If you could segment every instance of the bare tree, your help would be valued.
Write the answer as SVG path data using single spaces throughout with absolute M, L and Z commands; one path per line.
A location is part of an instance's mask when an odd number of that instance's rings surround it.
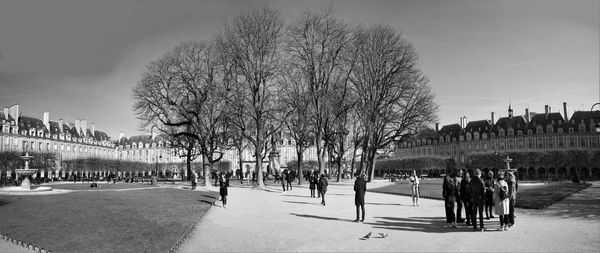
M 218 43 L 219 50 L 226 62 L 232 66 L 231 81 L 240 93 L 235 100 L 230 100 L 230 105 L 239 108 L 243 111 L 242 115 L 249 118 L 246 123 L 250 131 L 241 133 L 254 148 L 255 153 L 258 184 L 259 189 L 264 187 L 262 171 L 262 158 L 266 154 L 269 136 L 274 132 L 279 130 L 281 126 L 277 104 L 277 77 L 281 63 L 280 50 L 283 33 L 284 20 L 280 12 L 273 9 L 268 6 L 262 6 L 245 10 L 228 22 L 219 36 Z
M 294 141 L 295 148 L 297 157 L 296 161 L 298 176 L 298 183 L 300 186 L 303 173 L 303 157 L 304 151 L 314 143 L 314 131 L 311 119 L 310 95 L 303 74 L 292 67 L 288 64 L 283 73 L 284 86 L 282 91 L 283 97 L 283 102 L 286 106 L 288 114 L 285 121 L 286 129 L 286 135 Z
M 288 27 L 287 31 L 286 52 L 289 57 L 289 61 L 293 68 L 302 73 L 303 78 L 307 85 L 310 96 L 313 115 L 312 116 L 320 174 L 324 173 L 325 167 L 325 158 L 330 141 L 334 138 L 335 129 L 333 119 L 337 113 L 332 111 L 339 102 L 331 99 L 334 97 L 339 98 L 335 93 L 334 86 L 345 83 L 351 70 L 351 63 L 349 66 L 346 56 L 346 51 L 352 39 L 348 26 L 333 16 L 333 10 L 329 8 L 319 12 L 307 11 L 301 14 L 295 22 Z
M 135 102 L 134 109 L 142 127 L 146 128 L 155 124 L 161 132 L 168 134 L 175 139 L 175 144 L 181 143 L 187 151 L 188 157 L 187 161 L 188 180 L 191 175 L 190 152 L 197 148 L 203 156 L 205 185 L 209 182 L 209 171 L 212 164 L 219 161 L 223 155 L 219 150 L 225 145 L 223 136 L 229 126 L 226 118 L 225 101 L 222 97 L 224 92 L 223 80 L 225 77 L 224 70 L 218 56 L 214 42 L 194 41 L 186 41 L 177 46 L 158 60 L 149 64 L 141 79 L 133 90 Z
M 414 133 L 436 120 L 438 107 L 433 101 L 434 96 L 429 86 L 427 79 L 418 68 L 418 56 L 411 44 L 400 36 L 392 27 L 379 25 L 366 29 L 358 29 L 354 45 L 356 54 L 356 64 L 351 78 L 358 95 L 358 114 L 364 127 L 364 136 L 362 149 L 361 170 L 367 169 L 369 181 L 372 180 L 377 150 L 382 149 L 392 142 Z

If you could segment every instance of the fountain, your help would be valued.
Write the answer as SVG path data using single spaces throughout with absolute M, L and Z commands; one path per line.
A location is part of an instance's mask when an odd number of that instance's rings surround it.
M 52 191 L 52 187 L 42 186 L 38 187 L 34 189 L 31 189 L 31 183 L 29 177 L 36 174 L 38 170 L 29 168 L 29 162 L 33 157 L 28 154 L 28 149 L 26 145 L 24 148 L 26 154 L 20 157 L 25 161 L 24 169 L 15 169 L 16 177 L 18 179 L 20 175 L 25 176 L 24 180 L 21 183 L 21 187 L 6 187 L 0 188 L 0 194 L 19 194 L 19 195 L 31 193 L 43 192 L 48 191 Z
M 21 156 L 25 163 L 25 165 L 23 169 L 16 169 L 15 171 L 17 179 L 21 175 L 25 176 L 24 180 L 21 183 L 21 188 L 24 190 L 31 190 L 31 183 L 29 179 L 30 176 L 36 174 L 38 170 L 36 169 L 30 169 L 29 166 L 29 160 L 34 157 L 28 154 L 27 150 L 26 148 L 26 152 L 24 156 Z
M 509 163 L 512 162 L 513 159 L 509 158 L 507 154 L 507 157 L 504 159 L 503 160 L 506 164 L 506 169 L 505 167 L 506 172 L 516 172 L 516 169 L 511 169 Z

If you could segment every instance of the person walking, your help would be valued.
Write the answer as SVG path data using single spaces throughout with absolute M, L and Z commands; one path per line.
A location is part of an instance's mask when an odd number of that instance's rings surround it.
M 222 206 L 223 208 L 227 208 L 227 199 L 229 183 L 229 179 L 225 176 L 225 173 L 221 173 L 220 177 L 219 178 L 219 187 L 220 187 L 219 191 L 222 202 Z
M 454 178 L 454 182 L 456 185 L 457 192 L 456 193 L 456 222 L 459 223 L 464 223 L 465 221 L 462 217 L 462 211 L 463 203 L 460 190 L 460 184 L 462 180 L 462 170 L 459 169 L 456 173 Z
M 469 172 L 465 172 L 464 176 L 461 181 L 460 184 L 460 191 L 459 189 L 460 194 L 459 194 L 464 207 L 465 213 L 466 225 L 470 225 L 472 213 L 471 193 L 471 189 L 470 182 L 471 181 Z
M 512 172 L 508 172 L 508 181 L 507 181 L 509 193 L 509 209 L 508 222 L 508 226 L 509 228 L 513 226 L 514 224 L 514 219 L 515 217 L 514 212 L 514 208 L 517 192 L 518 184 L 515 176 Z
M 353 222 L 358 222 L 359 220 L 359 216 L 362 210 L 362 217 L 359 222 L 364 222 L 365 216 L 365 207 L 364 209 L 365 202 L 366 182 L 361 174 L 357 173 L 356 174 L 356 179 L 354 184 L 355 198 L 356 214 L 356 218 Z
M 192 183 L 192 190 L 195 190 L 196 187 L 198 182 L 198 175 L 194 170 L 193 174 Z
M 446 175 L 444 179 L 443 186 L 443 191 L 442 193 L 445 203 L 446 222 L 448 223 L 450 228 L 456 228 L 456 221 L 455 216 L 454 209 L 456 198 L 457 193 L 456 184 L 452 175 Z
M 322 201 L 321 203 L 324 207 L 326 204 L 325 199 L 325 195 L 327 191 L 328 183 L 327 176 L 326 178 L 325 174 L 321 174 L 318 185 L 319 185 L 320 190 L 319 188 L 320 196 L 322 197 Z
M 285 174 L 286 186 L 286 190 L 288 191 L 292 190 L 292 173 L 286 169 Z
M 484 180 L 485 190 L 484 208 L 486 215 L 486 220 L 493 219 L 494 217 L 492 213 L 492 208 L 494 204 L 493 197 L 494 190 L 495 186 L 495 182 L 493 178 L 494 177 L 494 173 L 490 170 Z
M 317 179 L 314 171 L 311 171 L 310 175 L 308 179 L 309 183 L 310 194 L 311 198 L 315 198 L 315 190 L 317 182 Z
M 411 191 L 413 206 L 419 206 L 419 178 L 417 175 L 415 169 L 414 171 L 413 169 L 412 174 L 409 178 L 411 185 Z
M 480 226 L 480 231 L 484 231 L 483 214 L 484 200 L 485 188 L 483 180 L 481 178 L 481 172 L 478 168 L 474 172 L 474 177 L 470 180 L 471 200 L 472 210 L 471 217 L 471 221 L 474 230 L 477 230 L 477 223 L 476 219 L 477 215 L 479 216 Z
M 283 170 L 280 174 L 281 176 L 281 180 L 280 180 L 282 187 L 283 193 L 287 192 L 286 191 L 286 183 L 285 179 L 287 172 L 287 170 Z
M 508 229 L 509 200 L 508 185 L 504 179 L 504 172 L 499 172 L 497 177 L 497 181 L 495 185 L 494 194 L 493 198 L 495 203 L 495 210 L 497 215 L 499 216 L 500 226 L 498 229 L 499 230 L 507 231 Z

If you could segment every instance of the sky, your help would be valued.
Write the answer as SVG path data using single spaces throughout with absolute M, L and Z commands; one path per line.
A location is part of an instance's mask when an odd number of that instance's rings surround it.
M 600 102 L 600 1 L 513 0 L 495 1 L 490 0 L 352 1 L 268 1 L 272 6 L 281 11 L 288 24 L 306 9 L 316 10 L 332 6 L 337 17 L 350 24 L 374 25 L 383 24 L 393 27 L 418 50 L 420 67 L 427 77 L 440 107 L 439 125 L 458 124 L 460 117 L 466 116 L 468 121 L 489 119 L 492 111 L 497 119 L 506 115 L 510 103 L 516 115 L 524 114 L 526 107 L 535 112 L 544 112 L 544 105 L 550 105 L 553 112 L 563 111 L 562 102 L 568 103 L 568 116 L 577 110 L 590 110 L 593 104 Z M 92 0 L 15 1 L 8 0 L 0 2 L 0 109 L 18 104 L 23 115 L 42 118 L 42 113 L 49 111 L 51 120 L 63 119 L 72 122 L 76 119 L 85 119 L 116 140 L 121 130 L 127 136 L 149 133 L 140 129 L 133 110 L 132 90 L 148 64 L 184 40 L 208 40 L 223 27 L 224 22 L 246 8 L 266 1 L 216 1 Z

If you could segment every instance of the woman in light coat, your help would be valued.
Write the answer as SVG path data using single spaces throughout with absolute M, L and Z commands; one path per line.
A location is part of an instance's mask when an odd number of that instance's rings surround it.
M 504 172 L 499 172 L 497 177 L 497 181 L 494 187 L 494 192 L 493 197 L 495 205 L 495 211 L 499 218 L 500 222 L 500 226 L 498 230 L 502 230 L 507 231 L 508 229 L 509 201 L 509 197 L 502 199 L 500 196 L 501 187 L 505 191 L 508 197 L 508 185 L 504 178 Z

